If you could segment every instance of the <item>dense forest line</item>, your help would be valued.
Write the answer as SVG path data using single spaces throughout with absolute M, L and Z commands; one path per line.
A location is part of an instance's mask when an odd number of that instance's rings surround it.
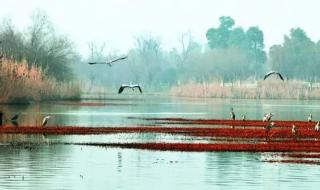
M 216 27 L 209 28 L 206 34 L 207 44 L 201 44 L 194 40 L 191 33 L 182 34 L 179 39 L 179 48 L 175 48 L 169 51 L 163 49 L 159 38 L 149 35 L 142 35 L 135 38 L 135 46 L 128 53 L 129 59 L 122 63 L 114 64 L 114 67 L 109 68 L 105 65 L 94 67 L 84 64 L 91 60 L 99 61 L 107 60 L 120 56 L 113 52 L 104 52 L 106 44 L 97 44 L 93 43 L 89 44 L 90 56 L 84 60 L 80 67 L 77 65 L 77 72 L 88 78 L 91 84 L 99 84 L 107 86 L 117 86 L 121 84 L 130 82 L 143 84 L 149 87 L 170 87 L 190 83 L 209 83 L 213 81 L 234 83 L 236 81 L 242 81 L 246 80 L 252 82 L 262 79 L 265 72 L 272 70 L 276 70 L 282 73 L 287 79 L 294 80 L 301 80 L 311 82 L 317 81 L 320 75 L 317 71 L 320 65 L 320 43 L 311 40 L 303 29 L 299 28 L 291 28 L 289 35 L 284 35 L 284 43 L 271 46 L 269 51 L 265 50 L 263 31 L 257 26 L 250 27 L 246 30 L 239 26 L 235 27 L 235 21 L 230 17 L 219 17 L 220 24 Z

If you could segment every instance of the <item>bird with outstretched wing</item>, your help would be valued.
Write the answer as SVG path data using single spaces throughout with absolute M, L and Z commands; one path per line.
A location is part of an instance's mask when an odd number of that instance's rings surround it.
M 132 84 L 128 85 L 122 84 L 118 91 L 118 94 L 121 94 L 125 88 L 131 88 L 133 90 L 136 88 L 138 88 L 141 94 L 142 92 L 141 86 L 137 84 L 133 84 L 132 86 Z
M 112 64 L 112 63 L 122 60 L 126 59 L 127 58 L 129 57 L 127 56 L 123 56 L 125 57 L 121 57 L 110 61 L 104 62 L 89 62 L 88 64 L 92 65 L 95 64 L 106 64 L 110 66 L 111 68 Z
M 283 77 L 279 72 L 275 71 L 271 71 L 267 73 L 266 73 L 264 77 L 264 80 L 268 78 L 270 76 L 276 74 L 274 75 L 278 75 L 281 80 L 284 81 L 284 78 Z

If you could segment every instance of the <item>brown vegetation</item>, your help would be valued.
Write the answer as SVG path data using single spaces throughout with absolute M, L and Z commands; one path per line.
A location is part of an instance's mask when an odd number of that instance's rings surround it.
M 53 79 L 47 79 L 42 70 L 33 66 L 29 67 L 26 61 L 18 62 L 13 61 L 9 59 L 2 59 L 0 66 L 0 90 L 1 94 L 0 99 L 0 103 L 10 103 L 36 101 L 40 101 L 46 99 L 76 98 L 80 98 L 80 91 L 78 86 L 74 84 L 65 84 L 57 82 Z
M 184 85 L 179 86 L 171 88 L 170 94 L 175 96 L 194 97 L 219 98 L 233 98 L 256 99 L 275 99 L 279 98 L 292 99 L 320 99 L 320 88 L 311 88 L 302 81 L 287 81 L 283 82 L 278 80 L 271 80 L 269 81 L 262 81 L 257 84 L 247 85 L 237 85 L 225 86 L 217 82 L 205 83 L 201 84 L 197 83 L 191 83 Z

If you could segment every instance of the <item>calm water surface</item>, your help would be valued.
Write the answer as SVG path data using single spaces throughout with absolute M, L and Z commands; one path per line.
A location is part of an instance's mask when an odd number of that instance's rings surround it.
M 195 138 L 179 135 L 147 134 L 114 134 L 110 135 L 63 136 L 25 135 L 0 135 L 0 189 L 185 189 L 304 189 L 317 189 L 320 184 L 320 165 L 269 163 L 264 160 L 275 155 L 271 153 L 193 152 L 150 151 L 146 150 L 124 149 L 74 145 L 48 145 L 48 142 L 205 142 L 210 142 L 210 139 L 200 138 Z M 21 112 L 20 125 L 40 125 L 43 116 L 49 114 L 54 116 L 48 125 L 97 126 L 107 127 L 114 126 L 151 125 L 156 123 L 137 119 L 128 119 L 128 117 L 173 117 L 196 118 L 228 118 L 230 107 L 233 107 L 238 117 L 242 114 L 246 114 L 248 119 L 261 119 L 264 112 L 275 112 L 275 119 L 294 120 L 306 120 L 309 113 L 313 113 L 315 120 L 320 120 L 320 101 L 274 100 L 228 100 L 160 97 L 152 98 L 144 96 L 111 96 L 102 101 L 92 100 L 87 102 L 101 102 L 104 106 L 80 106 L 67 104 L 63 102 L 54 102 L 38 104 L 11 106 L 0 106 L 1 110 L 5 112 L 8 119 L 17 112 Z M 11 145 L 19 141 L 25 142 L 24 146 L 17 146 Z M 39 142 L 39 145 L 27 144 L 30 142 Z

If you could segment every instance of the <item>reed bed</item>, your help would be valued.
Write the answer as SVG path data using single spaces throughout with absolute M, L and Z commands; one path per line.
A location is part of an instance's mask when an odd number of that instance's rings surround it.
M 2 59 L 0 63 L 0 90 L 1 94 L 0 99 L 0 103 L 15 103 L 46 100 L 51 99 L 71 99 L 80 98 L 80 90 L 79 86 L 73 83 L 64 83 L 58 82 L 52 79 L 47 78 L 42 70 L 33 66 L 29 67 L 26 61 L 18 62 L 13 61 L 9 59 Z
M 255 83 L 243 84 L 225 86 L 218 82 L 204 83 L 201 84 L 197 83 L 191 83 L 184 85 L 172 87 L 169 93 L 174 96 L 193 97 L 216 98 L 230 98 L 253 99 L 320 99 L 320 88 L 312 88 L 307 85 L 306 86 L 306 82 L 293 80 L 284 82 L 277 80 L 271 80 L 267 81 L 260 81 Z

